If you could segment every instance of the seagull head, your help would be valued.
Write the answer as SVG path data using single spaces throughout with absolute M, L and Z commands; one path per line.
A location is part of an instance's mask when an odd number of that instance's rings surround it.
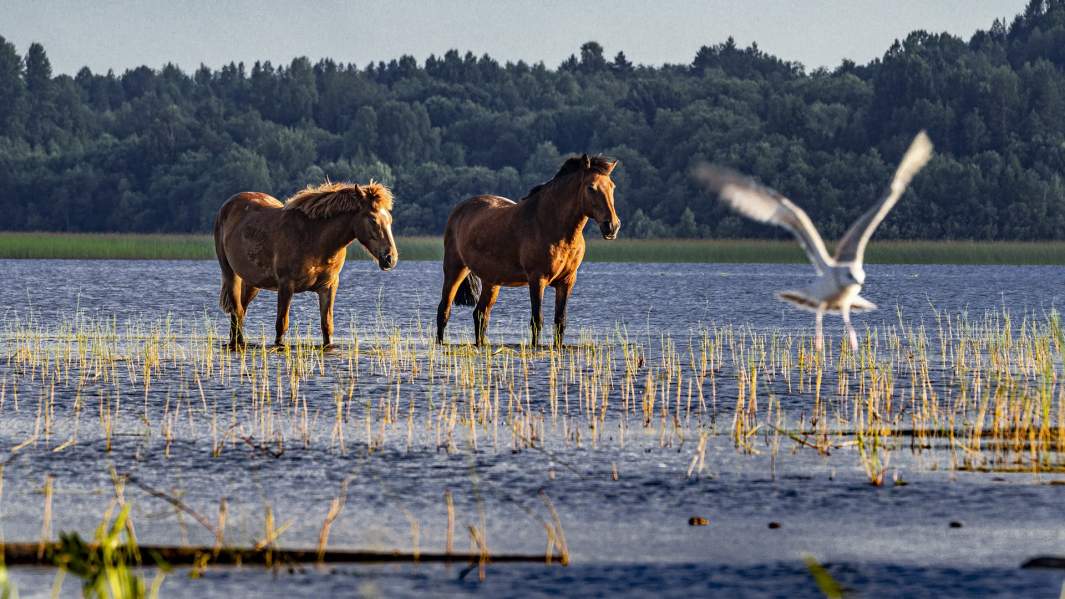
M 865 277 L 865 272 L 861 265 L 856 263 L 842 265 L 836 270 L 837 276 L 837 280 L 841 285 L 846 286 L 856 285 L 860 286 L 864 285 Z

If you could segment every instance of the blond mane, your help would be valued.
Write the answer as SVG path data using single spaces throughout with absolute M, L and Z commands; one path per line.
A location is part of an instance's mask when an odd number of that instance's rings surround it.
M 375 211 L 382 210 L 391 211 L 393 204 L 393 196 L 387 187 L 372 180 L 368 185 L 360 185 L 353 183 L 338 183 L 328 182 L 315 186 L 309 186 L 295 194 L 285 201 L 284 210 L 299 210 L 312 219 L 328 218 L 346 212 L 355 212 L 360 210 Z

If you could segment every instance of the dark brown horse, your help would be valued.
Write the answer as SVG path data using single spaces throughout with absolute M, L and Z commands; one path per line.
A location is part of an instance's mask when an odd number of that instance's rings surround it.
M 348 244 L 357 239 L 377 261 L 382 270 L 389 270 L 397 264 L 398 254 L 391 231 L 392 194 L 385 186 L 372 182 L 368 185 L 330 183 L 304 189 L 283 204 L 268 194 L 244 191 L 229 198 L 220 209 L 214 225 L 215 250 L 222 271 L 221 308 L 231 316 L 230 346 L 244 346 L 243 321 L 248 306 L 261 288 L 278 292 L 275 344 L 282 345 L 288 326 L 288 314 L 293 294 L 308 291 L 318 293 L 324 346 L 329 346 L 333 329 L 333 305 Z
M 613 200 L 614 183 L 609 177 L 617 162 L 585 155 L 568 159 L 551 180 L 532 189 L 525 199 L 518 203 L 498 196 L 476 196 L 457 205 L 450 214 L 444 236 L 445 255 L 443 261 L 444 280 L 437 316 L 437 340 L 442 344 L 453 301 L 466 305 L 473 304 L 474 275 L 481 282 L 480 296 L 473 314 L 476 344 L 483 344 L 491 310 L 501 286 L 530 286 L 532 343 L 537 346 L 543 325 L 542 302 L 545 286 L 555 288 L 555 344 L 560 346 L 564 335 L 567 299 L 576 281 L 576 275 L 585 253 L 583 230 L 589 218 L 596 220 L 605 239 L 615 239 L 620 227 Z

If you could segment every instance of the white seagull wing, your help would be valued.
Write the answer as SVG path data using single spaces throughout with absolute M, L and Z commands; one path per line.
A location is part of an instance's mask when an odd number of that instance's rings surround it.
M 793 233 L 818 272 L 822 274 L 834 264 L 819 233 L 806 213 L 799 207 L 778 192 L 730 169 L 710 164 L 702 164 L 695 169 L 695 177 L 733 209 L 743 215 L 754 220 L 783 227 Z
M 861 263 L 864 259 L 864 251 L 871 236 L 905 191 L 914 176 L 925 166 L 932 156 L 933 145 L 925 131 L 921 131 L 917 135 L 904 155 L 888 188 L 881 197 L 880 201 L 854 222 L 837 245 L 835 256 L 836 262 L 856 262 Z

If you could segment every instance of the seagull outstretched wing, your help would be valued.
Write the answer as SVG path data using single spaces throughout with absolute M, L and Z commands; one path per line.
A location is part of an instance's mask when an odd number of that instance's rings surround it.
M 917 135 L 902 159 L 888 188 L 884 193 L 879 202 L 854 222 L 840 241 L 836 249 L 835 258 L 836 262 L 862 262 L 866 246 L 874 231 L 890 211 L 907 188 L 913 177 L 925 166 L 932 156 L 933 145 L 925 132 L 921 131 Z
M 753 180 L 727 168 L 703 163 L 695 169 L 695 175 L 708 189 L 721 197 L 732 209 L 754 220 L 783 227 L 793 233 L 819 273 L 823 273 L 834 264 L 819 233 L 805 212 L 799 207 L 776 191 L 757 183 Z

